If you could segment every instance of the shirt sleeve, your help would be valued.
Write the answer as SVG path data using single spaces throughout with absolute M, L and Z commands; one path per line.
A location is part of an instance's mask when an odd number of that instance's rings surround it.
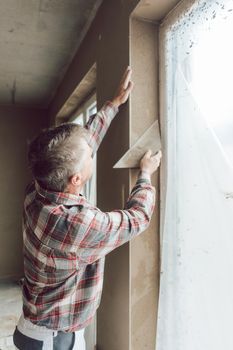
M 104 104 L 104 105 L 99 112 L 95 115 L 91 116 L 85 127 L 87 129 L 90 131 L 90 135 L 89 144 L 92 148 L 94 153 L 97 151 L 113 119 L 117 113 L 118 112 L 118 108 L 117 108 L 109 101 Z
M 155 202 L 155 189 L 150 182 L 150 176 L 145 173 L 140 173 L 137 181 L 128 199 L 124 210 L 116 210 L 109 212 L 103 212 L 98 210 L 93 218 L 86 234 L 79 246 L 78 251 L 79 258 L 85 263 L 90 264 L 103 257 L 110 252 L 138 235 L 146 229 L 149 225 L 154 208 Z

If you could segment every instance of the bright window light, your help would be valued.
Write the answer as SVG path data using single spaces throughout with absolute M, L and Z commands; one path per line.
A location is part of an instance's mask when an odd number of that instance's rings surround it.
M 209 31 L 199 33 L 201 34 L 198 44 L 194 46 L 193 59 L 193 79 L 191 83 L 191 87 L 194 96 L 200 108 L 210 127 L 212 127 L 217 136 L 220 141 L 229 161 L 233 164 L 233 43 L 230 37 L 233 32 L 233 11 L 228 17 L 216 19 L 211 24 Z
M 232 277 L 233 259 L 232 251 L 233 241 L 233 99 L 232 91 L 233 73 L 233 0 L 192 0 L 181 2 L 161 25 L 160 42 L 161 112 L 161 125 L 163 144 L 163 160 L 161 170 L 161 273 L 156 350 L 233 350 L 232 326 L 233 312 L 233 281 Z

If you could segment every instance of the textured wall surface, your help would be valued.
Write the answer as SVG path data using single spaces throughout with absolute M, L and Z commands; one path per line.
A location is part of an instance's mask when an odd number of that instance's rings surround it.
M 158 1 L 150 0 L 141 0 L 138 5 L 134 12 L 134 15 L 138 18 L 143 18 L 152 21 L 160 21 L 182 0 L 156 0 Z
M 0 77 L 0 104 L 7 104 L 16 103 L 20 105 L 34 107 L 47 107 L 54 95 L 56 90 L 84 36 L 91 23 L 102 0 L 8 0 L 10 1 L 0 0 L 0 49 L 1 53 L 0 68 L 1 72 Z
M 131 287 L 130 291 L 131 327 L 130 331 L 131 335 L 131 349 L 136 350 L 151 350 L 155 349 L 155 336 L 159 281 L 159 203 L 158 170 L 152 178 L 152 182 L 156 189 L 156 204 L 155 211 L 148 229 L 136 239 L 130 242 L 130 267 Z M 132 94 L 131 100 L 130 117 L 130 144 L 133 145 L 138 139 L 158 118 L 158 30 L 158 26 L 152 23 L 141 21 L 134 18 L 131 22 L 130 48 L 131 65 L 134 71 L 135 88 Z M 131 183 L 133 184 L 136 179 L 137 171 L 131 170 Z
M 12 276 L 20 276 L 22 273 L 22 231 L 21 227 L 22 213 L 22 209 L 25 187 L 30 178 L 27 168 L 27 140 L 31 139 L 36 134 L 40 128 L 45 128 L 47 121 L 47 114 L 44 110 L 40 110 L 11 107 L 0 107 L 0 157 L 1 161 L 0 184 L 0 191 L 1 195 L 0 200 L 0 238 L 1 242 L 0 249 L 0 278 L 6 278 Z

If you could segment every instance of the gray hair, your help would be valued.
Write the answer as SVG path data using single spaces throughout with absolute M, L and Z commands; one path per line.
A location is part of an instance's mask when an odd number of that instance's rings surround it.
M 28 155 L 29 166 L 32 172 L 34 178 L 43 188 L 53 191 L 60 192 L 64 192 L 68 184 L 70 177 L 82 169 L 86 154 L 85 149 L 85 141 L 89 144 L 90 135 L 89 131 L 79 125 L 72 123 L 66 123 L 53 128 L 44 130 L 30 143 Z

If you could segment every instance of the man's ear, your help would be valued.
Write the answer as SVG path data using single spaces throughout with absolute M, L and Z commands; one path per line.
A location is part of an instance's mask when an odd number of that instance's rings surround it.
M 71 175 L 70 182 L 71 184 L 76 187 L 81 185 L 82 183 L 82 177 L 81 173 L 77 173 L 78 174 L 74 174 L 72 177 Z

